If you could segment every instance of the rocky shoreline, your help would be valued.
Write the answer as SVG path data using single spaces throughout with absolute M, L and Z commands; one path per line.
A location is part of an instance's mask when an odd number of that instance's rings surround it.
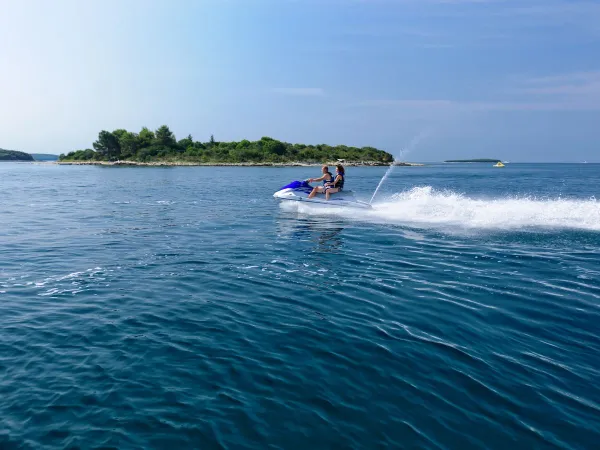
M 242 163 L 218 163 L 214 162 L 210 163 L 195 162 L 167 161 L 140 162 L 136 161 L 59 161 L 55 164 L 64 165 L 88 165 L 111 166 L 151 166 L 155 167 L 168 166 L 228 166 L 251 167 L 305 167 L 320 166 L 321 164 L 314 163 L 300 162 L 272 163 L 256 163 L 252 162 Z M 358 162 L 343 162 L 342 164 L 349 167 L 366 166 L 388 166 L 391 164 L 374 161 L 362 161 Z M 402 166 L 423 166 L 423 164 L 398 162 L 393 165 Z M 327 165 L 334 166 L 338 162 L 331 162 Z

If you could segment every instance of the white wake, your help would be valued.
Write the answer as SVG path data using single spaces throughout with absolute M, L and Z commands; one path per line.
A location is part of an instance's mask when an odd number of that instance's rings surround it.
M 314 208 L 310 205 L 303 205 L 299 212 L 310 214 L 333 214 L 356 220 L 383 223 L 419 226 L 438 226 L 467 229 L 505 229 L 510 230 L 532 228 L 565 228 L 600 231 L 600 202 L 595 199 L 538 199 L 531 197 L 513 197 L 480 199 L 449 191 L 436 191 L 430 185 L 399 193 L 373 204 L 373 209 L 365 211 L 347 208 Z

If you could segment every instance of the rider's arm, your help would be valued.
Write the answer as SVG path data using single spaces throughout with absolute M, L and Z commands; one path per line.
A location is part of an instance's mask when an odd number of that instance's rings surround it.
M 324 180 L 325 176 L 324 174 L 323 176 L 322 176 L 318 178 L 311 178 L 307 181 L 312 182 L 316 182 Z

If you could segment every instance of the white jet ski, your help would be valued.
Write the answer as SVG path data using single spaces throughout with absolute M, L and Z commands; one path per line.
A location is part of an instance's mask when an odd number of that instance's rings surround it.
M 353 192 L 349 190 L 345 190 L 330 195 L 330 199 L 326 201 L 325 194 L 320 194 L 310 199 L 308 197 L 313 188 L 307 181 L 295 181 L 283 187 L 273 195 L 276 199 L 318 204 L 329 206 L 338 206 L 359 208 L 368 209 L 372 208 L 370 204 L 356 199 Z

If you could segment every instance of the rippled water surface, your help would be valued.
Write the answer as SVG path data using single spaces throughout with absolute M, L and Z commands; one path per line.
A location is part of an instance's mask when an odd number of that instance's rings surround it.
M 363 448 L 475 449 L 538 448 L 593 449 L 600 445 L 600 207 L 600 167 L 596 165 L 508 165 L 502 170 L 483 165 L 439 165 L 395 169 L 376 197 L 373 212 L 277 204 L 271 194 L 289 181 L 318 175 L 319 168 L 107 168 L 0 163 L 0 448 L 280 448 L 284 449 Z M 369 199 L 386 168 L 349 168 L 346 182 L 364 201 Z

